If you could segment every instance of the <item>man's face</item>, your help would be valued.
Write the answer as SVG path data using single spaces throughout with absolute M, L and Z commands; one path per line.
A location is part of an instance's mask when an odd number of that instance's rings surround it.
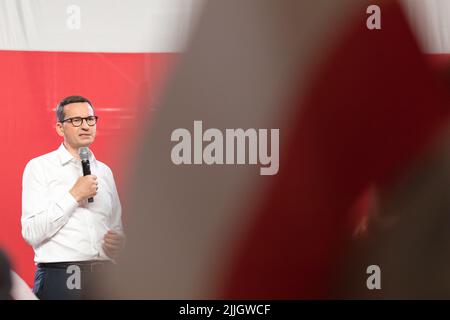
M 96 133 L 96 125 L 92 126 L 88 125 L 86 120 L 83 120 L 81 125 L 78 127 L 73 126 L 71 122 L 67 121 L 63 123 L 58 122 L 56 128 L 57 132 L 60 136 L 64 137 L 65 142 L 71 147 L 75 149 L 83 147 L 87 147 L 91 145 L 94 141 Z M 64 119 L 67 119 L 77 117 L 85 118 L 94 115 L 94 111 L 88 103 L 84 102 L 80 102 L 78 103 L 72 103 L 64 106 Z

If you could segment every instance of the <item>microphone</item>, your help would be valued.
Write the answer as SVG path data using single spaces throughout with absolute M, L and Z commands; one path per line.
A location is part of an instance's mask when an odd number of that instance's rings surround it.
M 83 172 L 83 176 L 90 175 L 91 175 L 90 165 L 89 158 L 89 150 L 87 147 L 83 147 L 79 149 L 79 155 L 81 160 Z M 89 204 L 90 203 L 94 202 L 93 196 L 88 199 Z

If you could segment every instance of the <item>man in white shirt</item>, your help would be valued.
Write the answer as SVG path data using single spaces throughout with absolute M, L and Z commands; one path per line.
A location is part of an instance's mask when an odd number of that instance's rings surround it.
M 113 175 L 109 167 L 95 158 L 94 154 L 90 151 L 89 158 L 92 175 L 84 176 L 79 155 L 79 148 L 88 147 L 95 141 L 97 118 L 94 114 L 94 110 L 89 100 L 80 96 L 71 96 L 61 100 L 56 109 L 57 120 L 56 131 L 64 140 L 58 149 L 33 159 L 26 165 L 23 175 L 22 206 L 22 236 L 34 248 L 37 267 L 33 292 L 41 299 L 80 299 L 88 297 L 88 288 L 94 275 L 110 267 L 125 243 L 121 218 L 121 206 Z M 93 196 L 94 202 L 87 202 Z

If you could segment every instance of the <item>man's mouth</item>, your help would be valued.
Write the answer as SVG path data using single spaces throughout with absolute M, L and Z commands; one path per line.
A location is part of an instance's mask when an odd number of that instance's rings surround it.
M 92 135 L 88 134 L 81 134 L 78 136 L 83 137 L 89 137 Z

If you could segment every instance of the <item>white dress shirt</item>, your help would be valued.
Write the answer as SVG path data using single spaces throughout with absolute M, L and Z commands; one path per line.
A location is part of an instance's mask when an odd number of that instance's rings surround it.
M 80 205 L 69 192 L 79 177 L 83 175 L 81 161 L 73 157 L 62 143 L 57 150 L 33 159 L 26 166 L 23 174 L 22 193 L 22 234 L 24 238 L 35 250 L 35 263 L 46 262 L 64 262 L 94 260 L 110 260 L 102 250 L 103 238 L 109 229 L 122 233 L 121 206 L 112 172 L 108 166 L 97 160 L 91 152 L 89 157 L 92 174 L 98 177 L 98 190 L 93 203 L 88 203 L 86 199 Z

